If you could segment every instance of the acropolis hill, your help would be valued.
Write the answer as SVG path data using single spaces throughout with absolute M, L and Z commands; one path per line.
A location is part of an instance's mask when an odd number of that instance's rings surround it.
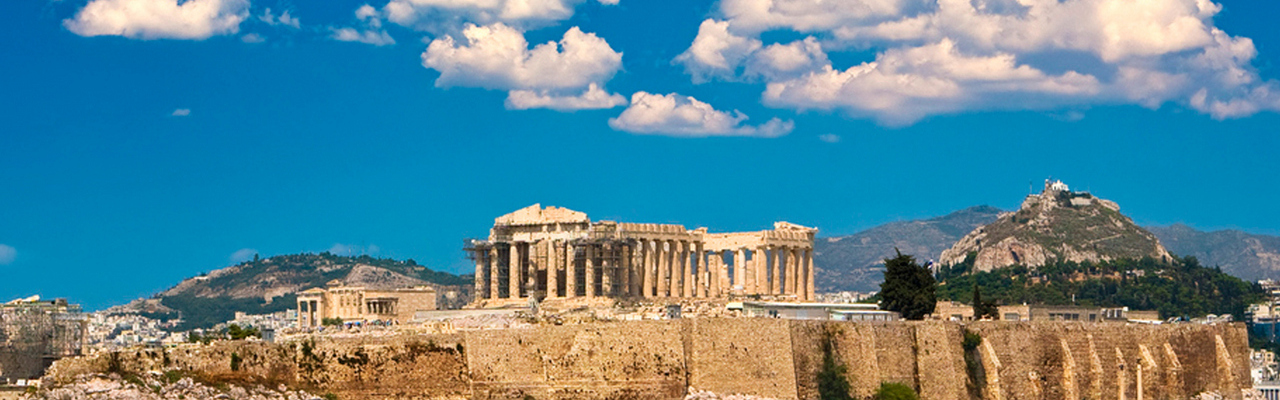
M 138 348 L 58 361 L 45 377 L 46 386 L 56 386 L 93 373 L 115 372 L 147 376 L 167 371 L 208 381 L 305 389 L 312 393 L 332 392 L 342 399 L 680 399 L 696 390 L 779 399 L 818 399 L 818 376 L 827 355 L 845 367 L 853 398 L 868 399 L 882 382 L 898 382 L 917 390 L 922 400 L 1085 400 L 1184 399 L 1210 392 L 1236 400 L 1250 384 L 1247 337 L 1243 324 L 1182 324 L 1162 325 L 1062 322 L 876 322 L 849 323 L 758 318 L 700 318 L 663 321 L 623 321 L 560 325 L 540 324 L 521 329 L 468 330 L 442 334 L 405 334 L 390 336 L 306 336 L 275 344 L 258 341 L 220 341 L 207 345 L 191 344 L 170 348 Z M 965 333 L 983 338 L 977 346 L 964 345 Z

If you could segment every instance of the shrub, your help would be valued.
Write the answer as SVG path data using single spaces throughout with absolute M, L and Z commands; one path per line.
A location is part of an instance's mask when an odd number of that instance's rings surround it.
M 322 318 L 322 325 L 327 326 L 339 326 L 343 325 L 344 321 L 340 318 Z
M 962 346 L 965 351 L 972 351 L 976 349 L 981 344 L 982 340 L 981 336 L 977 333 L 971 331 L 965 330 L 962 342 Z
M 242 360 L 240 356 L 236 352 L 232 352 L 230 359 L 230 366 L 232 371 L 239 371 L 241 366 Z
M 900 383 L 883 382 L 873 397 L 876 400 L 920 400 L 915 391 L 910 387 Z

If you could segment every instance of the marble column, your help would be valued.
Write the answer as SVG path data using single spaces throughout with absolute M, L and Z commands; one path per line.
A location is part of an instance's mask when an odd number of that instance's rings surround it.
M 716 297 L 720 296 L 721 284 L 720 280 L 721 278 L 720 274 L 721 254 L 719 251 L 712 251 L 707 254 L 707 269 L 710 276 L 707 283 L 708 285 L 708 293 L 710 297 Z
M 559 273 L 560 267 L 563 263 L 563 244 L 559 239 L 551 242 L 548 256 L 547 275 L 547 287 L 546 298 L 559 297 Z
M 745 273 L 746 267 L 746 258 L 744 249 L 740 248 L 735 250 L 734 249 L 733 276 L 733 284 L 731 290 L 738 291 L 736 290 L 745 289 L 746 285 Z
M 489 250 L 489 264 L 490 270 L 488 278 L 489 284 L 489 299 L 498 299 L 500 292 L 500 283 L 498 279 L 500 265 L 500 257 L 496 242 Z
M 772 261 L 772 269 L 770 270 L 771 276 L 770 294 L 775 295 L 781 294 L 782 290 L 781 264 L 779 261 L 779 254 L 780 252 L 776 246 L 771 248 L 772 253 L 770 257 Z
M 704 299 L 707 295 L 706 280 L 707 282 L 705 255 L 703 248 L 703 243 L 695 241 L 693 253 L 694 256 L 692 269 L 694 278 L 695 296 Z
M 813 255 L 813 249 L 809 248 L 804 250 L 803 263 L 805 268 L 806 298 L 807 301 L 816 301 L 816 296 L 814 278 Z
M 653 242 L 649 240 L 642 240 L 640 245 L 642 250 L 642 262 L 640 267 L 642 284 L 641 289 L 641 296 L 645 298 L 649 298 L 654 296 L 654 279 L 655 275 L 653 267 L 655 256 L 655 246 Z
M 681 273 L 684 264 L 681 259 L 683 252 L 683 242 L 676 240 L 672 240 L 671 260 L 672 260 L 670 272 L 669 291 L 670 297 L 682 297 L 682 283 L 683 277 Z
M 589 244 L 584 247 L 585 253 L 585 267 L 584 271 L 585 283 L 585 296 L 589 298 L 596 295 L 596 265 L 597 250 L 595 244 Z
M 578 248 L 573 242 L 565 242 L 567 259 L 565 285 L 565 298 L 572 298 L 577 297 L 577 266 L 581 259 L 578 255 Z
M 693 284 L 694 280 L 691 268 L 693 264 L 691 262 L 691 243 L 687 242 L 681 242 L 681 250 L 680 254 L 681 258 L 681 281 L 682 287 L 681 292 L 681 296 L 687 298 L 693 297 Z
M 520 267 L 519 250 L 519 243 L 515 242 L 510 242 L 508 254 L 508 277 L 507 281 L 508 291 L 508 298 L 518 298 L 520 293 L 519 284 Z
M 631 247 L 629 244 L 624 244 L 619 247 L 619 261 L 621 264 L 619 268 L 620 284 L 620 290 L 619 295 L 630 296 L 634 295 L 632 284 L 631 260 L 632 256 L 630 251 Z
M 671 264 L 673 257 L 671 254 L 675 247 L 669 240 L 659 241 L 658 246 L 660 250 L 660 255 L 659 262 L 663 264 L 658 266 L 658 297 L 671 297 L 672 294 L 671 289 Z
M 755 273 L 755 290 L 756 294 L 765 295 L 769 295 L 769 252 L 764 250 L 764 246 L 755 247 Z
M 600 281 L 600 289 L 597 295 L 604 296 L 609 296 L 613 295 L 614 274 L 616 270 L 616 248 L 611 244 L 607 243 L 601 246 Z
M 757 294 L 757 288 L 758 284 L 757 279 L 758 262 L 751 250 L 751 249 L 743 249 L 744 257 L 751 256 L 751 259 L 745 262 L 744 290 L 744 294 L 751 295 Z
M 798 260 L 796 254 L 796 249 L 793 247 L 787 247 L 785 257 L 786 255 L 787 271 L 789 276 L 787 279 L 787 294 L 796 295 L 798 299 L 800 294 L 799 292 L 800 288 L 799 283 L 800 278 Z
M 475 271 L 473 280 L 474 288 L 474 294 L 475 298 L 486 298 L 486 292 L 488 287 L 488 283 L 486 279 L 484 279 L 484 275 L 487 270 L 485 262 L 485 255 L 488 253 L 482 248 L 473 250 L 472 254 L 475 267 Z

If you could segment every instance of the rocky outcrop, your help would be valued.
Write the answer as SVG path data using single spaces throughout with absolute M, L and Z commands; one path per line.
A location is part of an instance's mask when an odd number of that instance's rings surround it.
M 1130 219 L 1119 212 L 1120 207 L 1114 202 L 1096 198 L 1085 192 L 1072 192 L 1059 182 L 1052 185 L 1048 184 L 1042 193 L 1027 196 L 1018 211 L 1001 214 L 994 222 L 975 229 L 941 254 L 940 264 L 957 266 L 971 256 L 974 270 L 983 271 L 1014 265 L 1036 267 L 1059 261 L 1094 262 L 1126 258 L 1137 259 L 1147 257 L 1167 260 L 1171 255 L 1153 234 L 1134 224 Z

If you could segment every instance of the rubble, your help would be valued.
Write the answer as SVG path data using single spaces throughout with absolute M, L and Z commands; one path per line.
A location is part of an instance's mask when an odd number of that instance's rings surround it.
M 322 398 L 303 391 L 292 391 L 282 385 L 274 389 L 260 385 L 246 387 L 230 384 L 213 387 L 194 380 L 190 377 L 183 377 L 166 384 L 166 375 L 155 370 L 143 376 L 122 376 L 118 374 L 84 374 L 76 377 L 74 382 L 61 386 L 41 389 L 32 394 L 26 394 L 20 398 L 26 400 L 76 400 L 81 399 L 118 400 L 202 400 L 225 399 L 250 400 L 321 400 Z

